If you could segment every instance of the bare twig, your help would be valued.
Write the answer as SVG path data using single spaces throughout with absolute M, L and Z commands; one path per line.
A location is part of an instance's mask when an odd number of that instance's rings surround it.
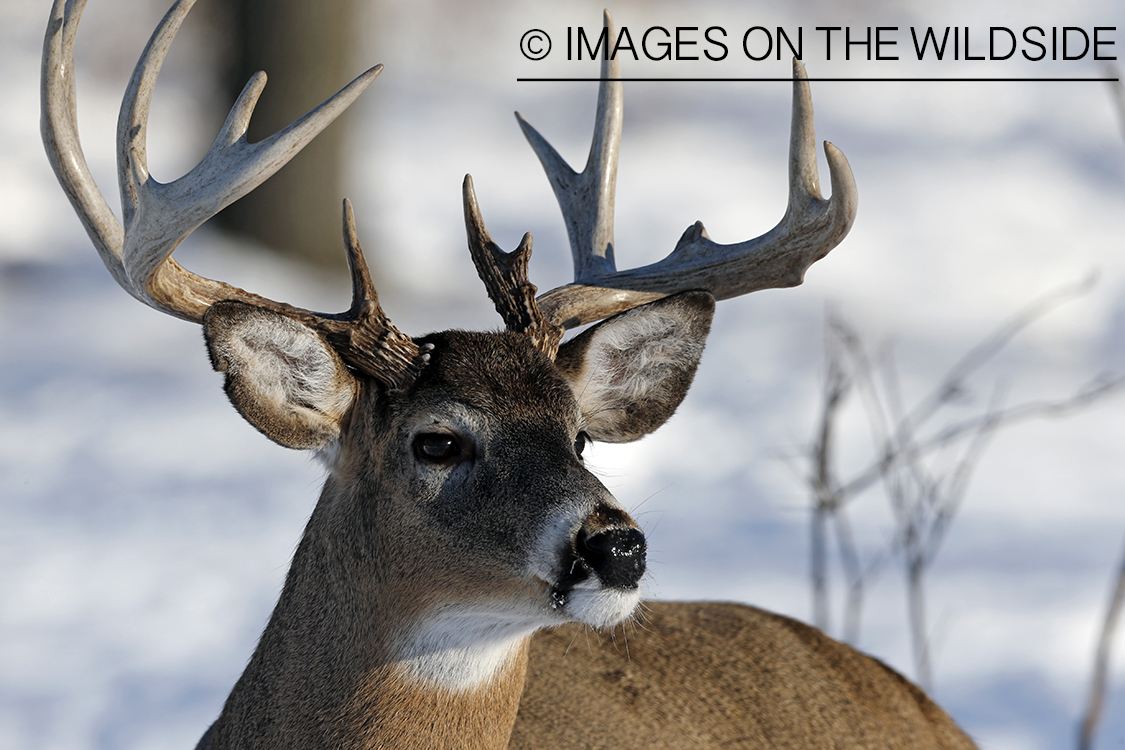
M 1064 286 L 1047 293 L 1021 310 L 969 350 L 945 375 L 933 392 L 920 401 L 908 418 L 916 430 L 940 408 L 964 393 L 967 380 L 1001 351 L 1021 332 L 1064 303 L 1088 293 L 1096 282 L 1096 275 L 1091 274 L 1078 282 Z
M 824 401 L 815 442 L 811 453 L 813 472 L 810 481 L 814 491 L 815 501 L 811 522 L 810 570 L 813 602 L 813 622 L 820 629 L 828 631 L 830 627 L 830 614 L 828 584 L 828 545 L 827 530 L 828 520 L 836 513 L 840 503 L 839 483 L 833 470 L 832 450 L 835 444 L 834 436 L 838 412 L 850 388 L 850 381 L 845 372 L 838 347 L 829 335 L 826 339 L 827 370 L 825 377 Z
M 838 506 L 834 514 L 837 544 L 841 563 L 847 585 L 843 630 L 843 638 L 845 642 L 855 645 L 859 642 L 861 615 L 867 581 L 872 579 L 881 566 L 883 557 L 877 555 L 872 557 L 867 566 L 863 565 L 847 513 L 846 507 Z
M 829 524 L 833 526 L 836 547 L 846 586 L 843 638 L 847 643 L 858 644 L 862 607 L 866 582 L 879 568 L 882 559 L 875 556 L 868 565 L 864 565 L 844 506 L 847 496 L 843 491 L 835 469 L 834 452 L 840 410 L 854 385 L 846 364 L 850 340 L 859 341 L 845 321 L 830 312 L 826 338 L 826 369 L 823 404 L 817 431 L 817 438 L 812 447 L 810 457 L 813 470 L 809 479 L 815 498 L 810 530 L 810 573 L 812 588 L 814 625 L 826 631 L 830 629 L 829 564 Z
M 979 429 L 983 420 L 995 421 L 1004 426 L 1039 418 L 1051 418 L 1067 416 L 1083 408 L 1125 386 L 1125 374 L 1101 375 L 1084 384 L 1073 395 L 1057 400 L 1043 400 L 1027 402 L 993 414 L 980 415 L 949 424 L 933 435 L 916 443 L 911 450 L 903 450 L 896 445 L 894 451 L 883 448 L 879 458 L 842 485 L 841 490 L 844 496 L 852 497 L 867 489 L 881 479 L 883 474 L 894 469 L 898 463 L 912 460 L 915 455 L 922 456 L 929 455 L 953 444 Z
M 1111 64 L 1107 64 L 1107 68 L 1110 78 L 1115 79 L 1110 81 L 1111 89 L 1111 97 L 1116 105 L 1123 136 L 1125 136 L 1125 87 L 1120 78 L 1121 74 L 1119 68 Z
M 1112 645 L 1118 621 L 1125 603 L 1125 553 L 1123 553 L 1116 580 L 1098 642 L 1086 711 L 1079 732 L 1078 750 L 1091 750 L 1094 736 L 1104 701 L 1108 677 L 1108 667 Z

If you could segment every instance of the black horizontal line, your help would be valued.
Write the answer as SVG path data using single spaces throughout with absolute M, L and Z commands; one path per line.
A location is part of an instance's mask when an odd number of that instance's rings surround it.
M 1120 82 L 1120 77 L 811 77 L 803 80 L 811 82 L 909 82 L 913 83 L 932 82 Z M 623 77 L 611 78 L 589 77 L 517 77 L 516 82 L 714 82 L 792 82 L 792 77 Z

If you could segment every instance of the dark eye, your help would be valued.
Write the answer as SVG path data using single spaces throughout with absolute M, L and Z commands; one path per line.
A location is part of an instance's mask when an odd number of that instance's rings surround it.
M 575 438 L 574 449 L 577 456 L 581 457 L 586 446 L 589 436 L 584 432 L 579 432 Z
M 424 433 L 414 437 L 413 448 L 415 455 L 418 459 L 426 462 L 439 464 L 453 462 L 462 456 L 462 448 L 457 438 L 449 433 Z

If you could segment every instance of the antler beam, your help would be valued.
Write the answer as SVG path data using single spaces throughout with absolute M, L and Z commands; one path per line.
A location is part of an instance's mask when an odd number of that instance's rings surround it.
M 263 141 L 251 145 L 245 136 L 255 105 L 267 82 L 264 72 L 254 75 L 240 94 L 209 151 L 195 168 L 172 183 L 158 183 L 149 175 L 146 150 L 147 123 L 153 90 L 168 49 L 195 0 L 178 0 L 165 15 L 139 59 L 122 102 L 117 128 L 118 176 L 123 212 L 119 223 L 91 176 L 78 138 L 73 57 L 74 40 L 86 0 L 55 0 L 44 44 L 41 97 L 41 131 L 47 154 L 57 177 L 111 274 L 128 293 L 155 309 L 198 324 L 211 304 L 223 300 L 239 300 L 294 317 L 322 331 L 351 365 L 395 389 L 410 381 L 424 357 L 412 340 L 396 330 L 382 312 L 358 244 L 350 206 L 345 206 L 345 237 L 355 293 L 350 311 L 340 314 L 316 313 L 261 297 L 225 283 L 201 277 L 183 268 L 170 257 L 175 249 L 198 226 L 272 176 L 355 101 L 380 72 L 382 65 L 369 69 L 316 109 Z
M 700 221 L 687 229 L 668 257 L 652 265 L 617 271 L 613 259 L 613 196 L 622 117 L 621 83 L 616 61 L 603 60 L 595 129 L 588 163 L 581 174 L 575 173 L 543 137 L 517 113 L 520 125 L 548 175 L 567 225 L 575 269 L 575 282 L 542 294 L 537 300 L 544 316 L 556 325 L 571 329 L 677 292 L 695 289 L 709 290 L 719 301 L 764 289 L 799 285 L 808 267 L 823 257 L 845 237 L 854 221 L 859 200 L 850 166 L 841 151 L 827 141 L 824 146 L 831 176 L 832 196 L 827 200 L 821 197 L 816 159 L 812 100 L 805 70 L 799 59 L 793 62 L 793 102 L 789 162 L 789 203 L 783 218 L 773 229 L 759 237 L 739 243 L 721 244 L 711 241 Z M 604 20 L 610 40 L 616 36 L 608 11 Z

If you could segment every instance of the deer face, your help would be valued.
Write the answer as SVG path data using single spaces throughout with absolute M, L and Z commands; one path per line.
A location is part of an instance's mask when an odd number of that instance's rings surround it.
M 586 440 L 626 441 L 638 438 L 665 422 L 684 397 L 700 357 L 714 307 L 710 294 L 693 292 L 663 299 L 611 318 L 561 346 L 553 361 L 521 333 L 442 332 L 415 341 L 428 360 L 408 389 L 391 390 L 349 371 L 317 332 L 282 315 L 239 302 L 216 303 L 204 321 L 213 363 L 227 374 L 227 392 L 236 408 L 266 435 L 285 445 L 329 451 L 331 477 L 317 512 L 356 549 L 356 565 L 380 585 L 380 596 L 411 625 L 403 636 L 412 646 L 437 638 L 448 653 L 450 638 L 523 637 L 538 628 L 576 619 L 593 626 L 613 625 L 630 616 L 640 598 L 639 583 L 645 569 L 645 540 L 634 522 L 582 462 Z
M 570 385 L 548 359 L 519 334 L 447 332 L 418 340 L 432 346 L 430 361 L 410 391 L 389 396 L 377 388 L 363 388 L 345 427 L 339 461 L 342 484 L 357 487 L 356 504 L 379 503 L 384 521 L 373 526 L 395 529 L 389 536 L 371 528 L 380 538 L 379 560 L 395 560 L 397 585 L 411 598 L 427 592 L 430 613 L 493 612 L 492 618 L 508 627 L 533 629 L 575 618 L 600 626 L 628 616 L 638 597 L 638 581 L 644 570 L 644 537 L 606 489 L 582 464 L 585 420 Z M 620 554 L 596 556 L 587 541 L 606 534 L 636 537 Z

